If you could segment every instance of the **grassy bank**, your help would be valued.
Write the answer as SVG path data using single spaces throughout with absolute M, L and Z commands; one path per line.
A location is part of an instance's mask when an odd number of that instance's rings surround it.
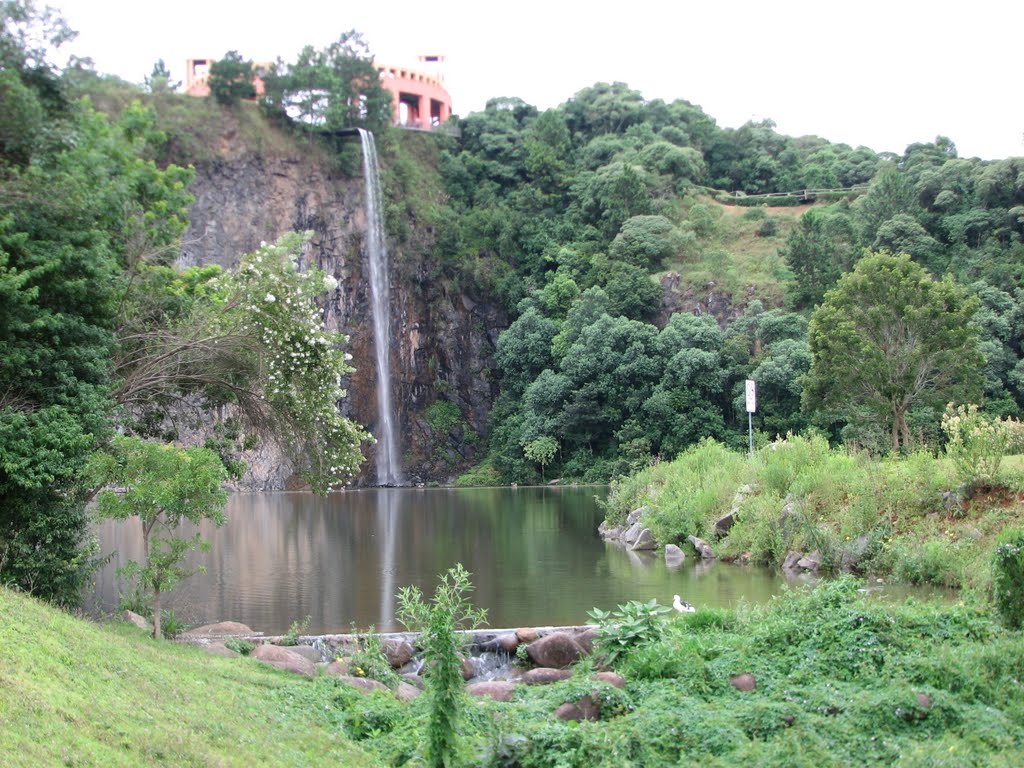
M 218 658 L 197 649 L 166 642 L 156 643 L 135 627 L 121 624 L 95 625 L 0 587 L 0 763 L 7 768 L 59 765 L 80 766 L 296 766 L 326 764 L 357 766 L 377 764 L 343 736 L 321 707 L 308 706 L 310 682 L 248 660 Z
M 628 682 L 625 691 L 604 691 L 606 721 L 571 726 L 542 717 L 561 699 L 586 688 L 579 679 L 542 692 L 528 692 L 496 719 L 505 743 L 517 744 L 512 734 L 528 735 L 528 742 L 513 748 L 518 766 L 605 765 L 659 766 L 694 761 L 715 766 L 946 765 L 1015 765 L 1024 759 L 1024 712 L 1019 681 L 1024 670 L 1024 643 L 1019 634 L 1005 631 L 973 608 L 923 605 L 886 606 L 861 596 L 856 582 L 840 580 L 808 593 L 792 593 L 767 606 L 738 611 L 706 611 L 668 619 L 661 638 L 637 646 L 618 667 Z M 744 693 L 730 686 L 731 675 L 753 673 L 757 689 Z
M 550 685 L 518 685 L 510 702 L 468 699 L 458 722 L 458 751 L 448 765 L 531 768 L 658 766 L 695 762 L 710 766 L 1011 766 L 1024 761 L 1024 637 L 996 622 L 991 613 L 966 602 L 889 604 L 866 594 L 862 581 L 845 578 L 788 593 L 766 605 L 668 615 L 620 656 L 615 665 L 627 682 L 622 690 L 593 680 L 594 660 L 578 662 L 572 678 Z M 83 765 L 345 765 L 420 765 L 430 703 L 428 695 L 404 704 L 385 691 L 364 696 L 333 678 L 301 679 L 246 659 L 219 659 L 192 648 L 154 642 L 130 626 L 96 626 L 0 589 L 0 755 L 4 766 Z M 597 702 L 599 721 L 563 722 L 553 716 L 557 707 L 589 695 Z M 753 675 L 754 690 L 739 691 L 730 680 L 738 674 Z
M 789 551 L 820 552 L 827 569 L 853 563 L 857 571 L 894 577 L 907 582 L 987 590 L 991 580 L 990 567 L 997 536 L 1006 526 L 1024 524 L 1024 463 L 1019 455 L 1003 460 L 1000 484 L 966 493 L 949 461 L 924 454 L 892 459 L 877 459 L 830 448 L 823 439 L 796 437 L 760 449 L 752 459 L 711 442 L 702 443 L 671 462 L 659 464 L 615 484 L 609 497 L 607 517 L 621 522 L 632 508 L 647 507 L 645 520 L 660 543 L 685 543 L 689 534 L 713 541 L 717 555 L 772 566 L 780 566 Z M 747 492 L 737 506 L 736 521 L 725 538 L 715 541 L 713 523 L 733 508 L 737 491 L 746 486 Z
M 810 590 L 792 591 L 768 605 L 670 615 L 659 622 L 660 632 L 636 643 L 615 665 L 627 682 L 623 690 L 592 680 L 593 661 L 579 663 L 571 679 L 550 685 L 516 687 L 511 701 L 469 700 L 459 726 L 461 755 L 451 765 L 533 768 L 609 767 L 682 765 L 795 767 L 891 765 L 918 766 L 1011 766 L 1024 761 L 1024 699 L 1019 688 L 1024 674 L 1024 638 L 993 621 L 990 614 L 969 605 L 911 603 L 890 605 L 864 594 L 861 582 L 847 577 Z M 388 765 L 415 765 L 416 744 L 423 738 L 427 696 L 405 706 L 382 694 L 364 700 L 361 718 L 345 731 Z M 559 705 L 591 695 L 601 709 L 598 721 L 563 722 L 552 716 Z M 755 690 L 740 691 L 731 684 L 732 676 L 752 674 Z

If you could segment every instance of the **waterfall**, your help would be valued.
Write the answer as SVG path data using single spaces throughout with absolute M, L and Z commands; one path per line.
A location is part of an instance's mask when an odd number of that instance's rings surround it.
M 391 398 L 389 308 L 387 258 L 381 202 L 378 161 L 373 133 L 358 128 L 362 146 L 365 187 L 367 230 L 366 238 L 369 264 L 374 341 L 377 377 L 378 427 L 376 431 L 377 444 L 376 451 L 377 480 L 380 485 L 400 485 L 402 481 L 397 449 Z

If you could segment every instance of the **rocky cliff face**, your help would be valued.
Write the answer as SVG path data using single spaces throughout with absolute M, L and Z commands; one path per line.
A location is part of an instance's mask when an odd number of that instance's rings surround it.
M 197 164 L 191 192 L 196 196 L 179 261 L 180 265 L 214 264 L 230 267 L 262 241 L 272 241 L 288 230 L 313 230 L 304 259 L 337 279 L 340 284 L 323 306 L 326 327 L 348 334 L 356 372 L 348 383 L 349 396 L 342 405 L 346 415 L 374 431 L 376 427 L 376 384 L 367 258 L 363 245 L 366 228 L 362 177 L 346 175 L 324 150 L 302 143 L 287 151 L 276 150 L 271 156 L 222 141 L 222 152 L 214 159 Z M 488 412 L 497 392 L 490 373 L 497 334 L 508 322 L 500 311 L 478 297 L 451 289 L 442 281 L 434 279 L 432 234 L 404 221 L 411 234 L 402 244 L 389 237 L 393 392 L 405 475 L 409 483 L 448 479 L 479 458 Z M 286 488 L 295 481 L 286 458 L 274 446 L 264 445 L 245 458 L 251 467 L 242 484 L 248 489 Z M 457 406 L 462 420 L 439 435 L 423 412 L 440 396 Z M 373 446 L 368 446 L 360 483 L 372 483 L 375 476 Z

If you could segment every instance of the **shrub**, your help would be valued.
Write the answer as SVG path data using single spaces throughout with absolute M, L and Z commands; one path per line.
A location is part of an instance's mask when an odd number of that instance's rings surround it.
M 768 217 L 763 220 L 755 232 L 758 237 L 774 237 L 778 232 L 778 220 L 774 218 Z
M 230 638 L 225 641 L 225 647 L 240 654 L 240 655 L 247 656 L 256 648 L 255 644 L 247 640 L 240 638 Z
M 161 624 L 161 631 L 164 638 L 173 639 L 182 633 L 188 628 L 187 624 L 177 619 L 173 610 L 168 609 L 162 611 Z
M 457 632 L 460 628 L 473 629 L 486 620 L 486 611 L 473 608 L 467 597 L 473 588 L 468 573 L 460 563 L 442 575 L 431 603 L 425 602 L 419 588 L 406 586 L 400 590 L 398 618 L 408 629 L 420 631 L 426 668 L 427 692 L 430 711 L 427 727 L 426 763 L 436 768 L 441 768 L 454 762 L 457 746 L 458 724 L 465 697 L 459 655 L 460 643 Z
M 447 400 L 437 400 L 424 411 L 424 416 L 434 432 L 442 435 L 447 434 L 463 424 L 460 410 L 456 404 Z
M 354 676 L 372 679 L 382 683 L 393 689 L 398 686 L 399 679 L 388 660 L 380 637 L 374 633 L 374 627 L 370 626 L 367 634 L 358 636 L 358 646 L 355 652 L 349 657 L 349 668 Z
M 960 585 L 963 578 L 963 567 L 966 545 L 939 538 L 923 541 L 907 537 L 891 540 L 878 559 L 880 565 L 895 574 L 899 580 L 913 584 L 928 584 L 953 587 Z
M 1004 531 L 1000 536 L 995 552 L 993 592 L 997 609 L 1004 623 L 1010 628 L 1019 629 L 1024 625 L 1024 529 L 1015 528 Z
M 778 565 L 785 556 L 787 544 L 784 535 L 783 527 L 779 525 L 779 519 L 783 504 L 782 499 L 773 493 L 766 493 L 746 498 L 741 506 L 740 515 L 729 532 L 725 545 L 727 554 L 735 556 L 750 551 L 752 563 L 763 565 Z
M 502 479 L 500 473 L 494 466 L 492 462 L 488 459 L 465 472 L 456 479 L 454 485 L 457 487 L 468 487 L 491 486 L 500 485 Z
M 297 620 L 292 622 L 287 632 L 280 639 L 278 644 L 284 646 L 295 646 L 299 644 L 299 637 L 304 634 L 312 618 L 307 615 L 302 621 Z
M 765 491 L 774 493 L 780 497 L 784 497 L 790 492 L 790 488 L 800 473 L 808 471 L 810 467 L 823 461 L 829 456 L 830 450 L 826 439 L 819 434 L 808 437 L 790 435 L 786 439 L 773 442 L 768 447 L 757 452 L 758 475 Z
M 942 428 L 947 438 L 946 453 L 953 463 L 960 481 L 970 486 L 996 484 L 1000 462 L 1010 448 L 1020 442 L 1021 423 L 1010 418 L 1002 419 L 989 417 L 979 411 L 978 406 L 974 404 L 955 406 L 949 403 L 942 418 Z
M 651 643 L 659 638 L 663 628 L 662 615 L 669 612 L 671 608 L 659 605 L 653 597 L 648 602 L 629 601 L 624 605 L 619 605 L 617 611 L 604 611 L 595 607 L 588 614 L 598 625 L 599 636 L 596 643 L 598 652 L 604 655 L 605 663 L 613 666 L 622 655 L 637 647 Z

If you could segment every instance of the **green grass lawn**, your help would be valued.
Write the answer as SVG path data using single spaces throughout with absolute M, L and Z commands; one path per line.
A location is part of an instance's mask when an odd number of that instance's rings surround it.
M 167 642 L 156 642 L 135 627 L 123 624 L 96 625 L 0 587 L 0 764 L 7 768 L 22 766 L 234 766 L 377 765 L 317 711 L 301 704 L 313 683 L 244 658 L 223 659 L 198 649 Z

